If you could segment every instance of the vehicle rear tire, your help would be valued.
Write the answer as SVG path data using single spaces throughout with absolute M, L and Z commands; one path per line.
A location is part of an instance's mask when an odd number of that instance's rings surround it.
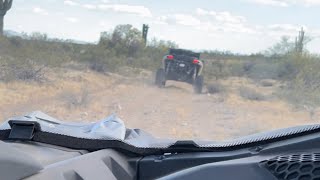
M 194 85 L 193 84 L 195 93 L 200 94 L 202 93 L 203 83 L 204 79 L 203 76 L 198 76 L 195 78 Z
M 158 69 L 156 73 L 155 84 L 159 87 L 161 88 L 164 87 L 166 82 L 165 73 L 164 69 L 160 68 L 161 69 Z

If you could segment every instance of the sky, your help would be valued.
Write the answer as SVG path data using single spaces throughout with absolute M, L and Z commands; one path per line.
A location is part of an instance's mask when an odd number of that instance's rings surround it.
M 293 40 L 303 26 L 307 35 L 313 39 L 307 47 L 310 52 L 319 53 L 320 41 L 320 0 L 202 0 L 191 1 L 183 0 L 88 0 L 13 0 L 12 8 L 5 17 L 5 30 L 30 33 L 35 32 L 42 32 L 53 38 L 72 39 L 90 42 L 97 42 L 102 31 L 111 31 L 117 24 L 131 24 L 138 29 L 142 29 L 142 23 L 150 26 L 148 38 L 154 38 L 174 41 L 182 48 L 197 50 L 226 50 L 238 53 L 257 53 L 265 50 L 280 40 L 281 36 L 289 36 Z

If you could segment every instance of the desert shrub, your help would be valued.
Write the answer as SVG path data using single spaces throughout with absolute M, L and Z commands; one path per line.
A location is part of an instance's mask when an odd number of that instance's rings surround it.
M 244 76 L 246 72 L 245 72 L 243 67 L 243 63 L 242 61 L 238 61 L 238 60 L 233 62 L 229 64 L 228 64 L 230 75 L 231 76 L 235 76 L 240 77 Z
M 45 34 L 37 33 L 33 33 L 29 35 L 25 34 L 21 37 L 0 37 L 0 42 L 1 46 L 0 51 L 0 62 L 4 61 L 4 57 L 24 62 L 23 61 L 30 59 L 38 65 L 43 65 L 49 67 L 65 67 L 71 62 L 75 62 L 84 64 L 91 70 L 103 73 L 110 71 L 111 72 L 117 72 L 117 69 L 122 66 L 127 66 L 135 68 L 141 68 L 151 70 L 157 69 L 161 64 L 161 59 L 168 51 L 169 47 L 178 47 L 174 42 L 153 39 L 145 45 L 141 38 L 141 33 L 138 29 L 134 28 L 130 25 L 119 25 L 113 31 L 104 33 L 101 34 L 101 38 L 98 44 L 77 44 L 69 40 L 51 39 Z M 23 78 L 30 74 L 28 73 L 24 73 Z
M 266 100 L 266 97 L 262 94 L 261 94 L 253 89 L 246 87 L 241 87 L 240 86 L 239 91 L 240 96 L 244 98 L 249 100 L 260 101 Z
M 263 87 L 270 87 L 274 85 L 274 82 L 270 80 L 264 79 L 265 80 L 261 80 L 260 83 Z
M 295 70 L 290 77 L 284 78 L 285 82 L 285 86 L 280 90 L 280 95 L 293 104 L 299 106 L 305 106 L 303 105 L 312 106 L 319 106 L 320 104 L 320 72 L 319 74 L 320 62 L 317 57 L 308 55 L 300 56 L 291 57 L 291 63 Z
M 283 66 L 281 61 L 274 60 L 270 59 L 253 59 L 249 60 L 243 59 L 234 59 L 232 60 L 228 60 L 210 61 L 210 63 L 207 63 L 205 67 L 205 73 L 208 79 L 222 79 L 227 78 L 231 76 L 243 77 L 247 77 L 255 80 L 268 79 L 279 79 L 281 72 L 279 72 Z M 283 74 L 287 72 L 283 72 Z
M 112 72 L 116 72 L 116 71 L 119 66 L 123 66 L 125 63 L 125 58 L 123 57 L 116 57 L 113 51 L 108 50 L 98 46 L 94 47 L 87 48 L 85 51 L 84 50 L 79 58 L 80 62 L 88 64 L 88 66 L 91 70 L 103 73 L 108 71 Z
M 14 59 L 24 61 L 28 59 L 33 59 L 31 60 L 40 65 L 53 66 L 59 66 L 64 63 L 69 61 L 75 59 L 73 48 L 66 48 L 66 46 L 78 46 L 73 44 L 62 41 L 51 41 L 47 39 L 42 39 L 32 38 L 28 36 L 23 38 L 19 37 L 6 37 L 2 36 L 0 39 L 1 46 L 0 51 L 1 56 L 8 56 Z
M 225 92 L 226 88 L 220 83 L 216 82 L 215 83 L 211 83 L 207 85 L 207 89 L 208 93 L 213 94 L 215 94 Z
M 89 70 L 90 69 L 97 72 L 103 73 L 107 71 L 107 68 L 104 63 L 95 61 L 91 61 L 88 66 L 89 66 Z
M 204 75 L 206 78 L 207 79 L 216 79 L 214 80 L 222 79 L 226 78 L 230 76 L 230 73 L 228 67 L 228 63 L 224 60 L 212 60 L 214 61 L 209 61 L 205 63 L 204 71 Z
M 252 68 L 253 68 L 256 63 L 252 61 L 247 61 L 249 62 L 245 62 L 243 65 L 243 71 L 246 72 L 250 72 Z
M 258 61 L 260 62 L 256 62 L 254 66 L 248 71 L 246 73 L 248 77 L 255 80 L 268 79 L 277 79 L 278 77 L 278 75 L 279 63 L 274 61 Z
M 26 81 L 44 82 L 46 80 L 45 75 L 44 66 L 37 65 L 34 61 L 30 60 L 23 61 L 10 58 L 12 59 L 5 61 L 1 61 L 1 65 L 0 72 L 1 70 L 0 80 L 6 82 L 19 80 Z
M 60 96 L 61 98 L 66 104 L 68 108 L 73 108 L 86 107 L 90 102 L 90 98 L 88 89 L 84 87 L 83 86 L 80 92 L 68 91 L 66 91 L 62 92 Z
M 278 64 L 279 65 L 277 69 L 277 78 L 281 80 L 290 80 L 295 78 L 293 77 L 296 77 L 300 70 L 300 69 L 303 65 L 299 62 L 302 57 L 301 57 L 294 55 L 290 55 L 283 57 Z

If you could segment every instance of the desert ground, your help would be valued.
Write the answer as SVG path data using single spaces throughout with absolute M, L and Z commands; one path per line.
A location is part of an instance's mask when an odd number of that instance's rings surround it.
M 165 88 L 159 89 L 153 85 L 153 73 L 146 71 L 140 71 L 136 77 L 116 74 L 105 74 L 89 71 L 59 68 L 46 70 L 46 81 L 42 83 L 17 81 L 6 83 L 0 83 L 0 116 L 2 122 L 10 117 L 24 115 L 30 112 L 39 110 L 60 120 L 79 122 L 87 122 L 98 121 L 115 112 L 123 120 L 128 128 L 140 128 L 160 138 L 197 139 L 208 140 L 225 140 L 263 131 L 299 125 L 317 123 L 318 110 L 298 109 L 277 97 L 274 92 L 282 83 L 273 81 L 272 86 L 263 86 L 246 78 L 234 77 L 218 81 L 226 88 L 221 93 L 209 94 L 205 88 L 203 94 L 194 94 L 191 85 L 175 82 L 168 82 Z M 245 99 L 239 95 L 239 87 L 249 87 L 269 98 L 257 101 Z

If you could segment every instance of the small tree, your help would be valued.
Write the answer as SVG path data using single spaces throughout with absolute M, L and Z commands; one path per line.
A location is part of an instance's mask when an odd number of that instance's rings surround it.
M 10 9 L 12 5 L 12 1 L 14 0 L 0 0 L 0 35 L 3 35 L 4 18 L 4 17 L 9 9 Z
M 277 43 L 267 50 L 266 53 L 269 56 L 282 56 L 286 55 L 290 53 L 294 50 L 294 43 L 289 40 L 291 39 L 287 36 L 282 36 L 280 42 Z
M 109 49 L 112 48 L 116 51 L 117 55 L 125 55 L 129 57 L 134 57 L 143 47 L 143 40 L 141 36 L 141 32 L 137 29 L 132 26 L 132 25 L 127 24 L 125 25 L 117 25 L 113 32 L 109 34 L 109 33 L 105 32 L 101 33 L 101 35 L 99 43 L 100 46 L 104 46 Z
M 305 35 L 305 32 L 302 27 L 301 31 L 299 31 L 298 37 L 295 38 L 295 41 L 291 41 L 289 37 L 287 36 L 282 36 L 280 41 L 274 45 L 265 52 L 266 55 L 276 57 L 281 57 L 292 54 L 293 53 L 296 55 L 302 55 L 306 50 L 305 46 L 313 39 Z

